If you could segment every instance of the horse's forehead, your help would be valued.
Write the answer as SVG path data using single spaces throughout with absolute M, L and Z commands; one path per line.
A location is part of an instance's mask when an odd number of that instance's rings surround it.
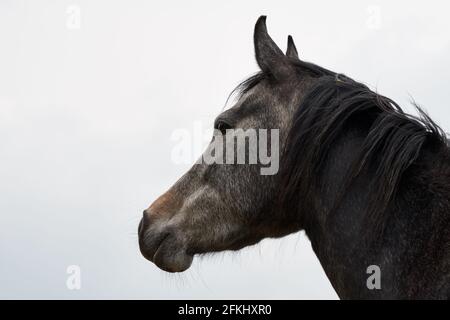
M 251 103 L 259 103 L 271 105 L 275 105 L 281 103 L 281 97 L 276 89 L 263 81 L 262 81 L 256 85 L 243 94 L 241 96 L 237 102 L 235 106 L 237 108 L 242 107 Z

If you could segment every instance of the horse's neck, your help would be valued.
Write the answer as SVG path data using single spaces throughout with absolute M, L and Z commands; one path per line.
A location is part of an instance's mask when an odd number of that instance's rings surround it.
M 312 211 L 314 216 L 306 231 L 311 240 L 314 249 L 328 277 L 341 298 L 441 298 L 449 294 L 450 260 L 450 219 L 449 194 L 441 194 L 429 200 L 423 191 L 430 186 L 415 182 L 403 187 L 399 196 L 387 209 L 385 230 L 381 242 L 375 245 L 366 243 L 361 237 L 361 230 L 366 212 L 368 195 L 367 187 L 371 178 L 369 174 L 358 179 L 346 195 L 337 210 L 331 216 L 327 215 L 341 187 L 340 182 L 344 180 L 347 167 L 355 155 L 354 151 L 362 141 L 362 136 L 356 131 L 342 138 L 330 152 L 328 163 L 321 177 L 322 190 Z M 367 281 L 374 273 L 372 265 L 380 268 L 380 276 L 381 290 L 367 285 Z M 442 184 L 449 183 L 442 180 Z

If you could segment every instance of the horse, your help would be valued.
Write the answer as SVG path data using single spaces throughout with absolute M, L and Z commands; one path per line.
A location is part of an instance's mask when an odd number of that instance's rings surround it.
M 341 299 L 450 299 L 450 144 L 446 133 L 417 105 L 417 115 L 408 114 L 394 101 L 371 90 L 365 85 L 349 77 L 300 59 L 292 37 L 288 36 L 286 54 L 278 47 L 268 34 L 265 15 L 256 21 L 254 32 L 255 57 L 260 70 L 238 86 L 236 103 L 215 119 L 213 141 L 234 129 L 250 129 L 275 128 L 279 130 L 279 171 L 270 175 L 261 174 L 262 161 L 251 164 L 223 164 L 198 162 L 144 212 L 138 228 L 140 250 L 143 256 L 167 272 L 182 272 L 189 268 L 195 255 L 228 250 L 237 250 L 257 243 L 264 238 L 277 238 L 303 230 L 311 242 L 312 247 L 333 287 Z

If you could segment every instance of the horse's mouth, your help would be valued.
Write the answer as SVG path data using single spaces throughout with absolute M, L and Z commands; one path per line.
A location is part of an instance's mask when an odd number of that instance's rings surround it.
M 139 244 L 142 255 L 148 260 L 152 262 L 161 269 L 167 272 L 182 272 L 186 270 L 192 265 L 193 255 L 187 253 L 182 244 L 175 236 L 168 232 L 153 236 L 155 235 L 146 236 L 145 233 L 139 232 Z
M 155 260 L 156 255 L 157 257 L 158 251 L 161 248 L 164 241 L 164 240 L 168 238 L 169 234 L 168 232 L 166 235 L 162 236 L 161 240 L 160 240 L 158 245 L 155 246 L 156 250 L 155 250 L 151 260 L 153 263 Z

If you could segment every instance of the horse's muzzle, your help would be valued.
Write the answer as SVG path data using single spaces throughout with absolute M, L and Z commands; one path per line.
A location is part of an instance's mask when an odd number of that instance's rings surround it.
M 151 212 L 148 209 L 144 211 L 144 215 L 139 224 L 138 230 L 139 244 L 140 250 L 143 256 L 148 260 L 156 264 L 161 269 L 168 272 L 182 272 L 189 268 L 192 263 L 193 256 L 186 253 L 185 246 L 182 240 L 173 229 L 165 224 L 163 219 L 155 219 Z

